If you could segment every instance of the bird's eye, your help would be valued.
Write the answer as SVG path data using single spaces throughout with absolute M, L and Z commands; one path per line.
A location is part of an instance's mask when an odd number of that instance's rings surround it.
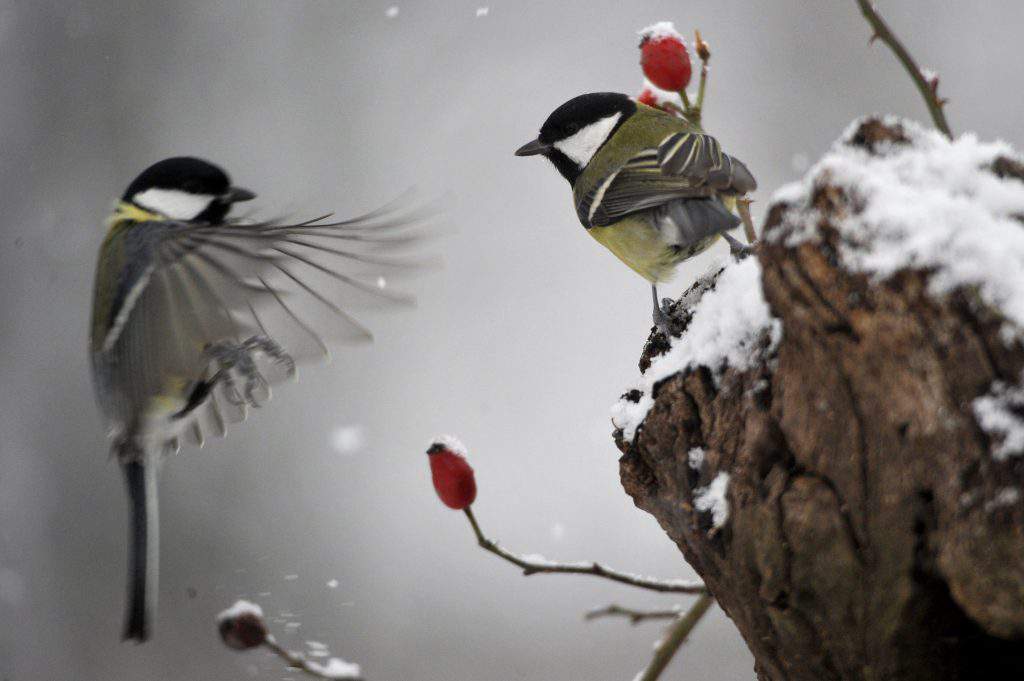
M 565 132 L 570 135 L 574 134 L 578 132 L 579 128 L 578 124 L 574 122 L 571 122 L 565 125 Z

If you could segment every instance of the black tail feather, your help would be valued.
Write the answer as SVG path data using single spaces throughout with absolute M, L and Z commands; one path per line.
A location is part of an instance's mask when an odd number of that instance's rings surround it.
M 143 642 L 150 638 L 156 605 L 158 562 L 158 524 L 156 474 L 156 461 L 148 461 L 139 453 L 129 457 L 119 451 L 128 494 L 131 518 L 129 537 L 128 598 L 122 639 Z

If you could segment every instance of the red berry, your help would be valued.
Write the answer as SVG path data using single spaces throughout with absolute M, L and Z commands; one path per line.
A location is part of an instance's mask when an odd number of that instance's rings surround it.
M 434 488 L 442 502 L 447 506 L 456 510 L 464 510 L 476 499 L 476 484 L 473 470 L 464 456 L 465 450 L 457 440 L 447 438 L 440 438 L 431 445 L 427 452 L 429 458 Z
M 682 38 L 672 29 L 671 24 L 664 23 L 654 25 L 641 33 L 641 65 L 644 73 L 650 82 L 660 89 L 678 92 L 683 90 L 689 83 L 692 73 L 690 58 Z
M 637 98 L 637 101 L 642 104 L 653 107 L 658 107 L 658 99 L 650 88 L 645 88 Z

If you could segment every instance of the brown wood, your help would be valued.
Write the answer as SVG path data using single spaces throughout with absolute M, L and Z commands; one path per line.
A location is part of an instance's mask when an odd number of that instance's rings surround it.
M 1024 503 L 994 504 L 1000 489 L 1024 487 L 1024 457 L 992 458 L 989 437 L 977 426 L 970 404 L 997 380 L 1017 383 L 1024 367 L 1024 347 L 1000 339 L 1001 316 L 966 289 L 938 299 L 927 293 L 928 272 L 905 271 L 882 283 L 843 269 L 837 254 L 838 232 L 830 221 L 858 208 L 838 187 L 822 186 L 813 199 L 821 213 L 820 242 L 788 247 L 781 238 L 787 205 L 771 207 L 756 254 L 762 266 L 764 295 L 784 330 L 776 351 L 748 371 L 727 370 L 717 387 L 704 366 L 664 381 L 634 443 L 622 442 L 621 482 L 638 506 L 654 515 L 736 624 L 755 657 L 758 679 L 774 681 L 1024 679 Z M 730 519 L 722 529 L 713 532 L 710 514 L 693 509 L 693 490 L 710 482 L 721 471 L 729 472 Z M 905 143 L 901 130 L 873 120 L 864 123 L 851 142 L 871 151 L 878 142 Z M 686 456 L 692 447 L 704 447 L 707 456 L 700 471 L 689 468 Z M 1008 160 L 992 171 L 1024 179 L 1024 168 Z M 641 367 L 665 347 L 654 338 L 645 352 Z

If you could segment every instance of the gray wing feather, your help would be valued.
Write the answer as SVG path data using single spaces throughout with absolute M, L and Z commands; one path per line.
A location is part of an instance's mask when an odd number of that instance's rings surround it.
M 665 139 L 657 148 L 647 149 L 636 155 L 581 198 L 577 206 L 578 216 L 585 226 L 600 226 L 610 224 L 628 214 L 650 209 L 682 199 L 703 199 L 720 195 L 741 195 L 754 190 L 756 186 L 753 176 L 742 162 L 722 152 L 719 143 L 711 136 L 698 133 L 676 133 Z
M 325 355 L 327 346 L 322 337 L 358 340 L 369 338 L 369 332 L 344 308 L 376 299 L 409 303 L 412 299 L 386 289 L 380 277 L 423 265 L 394 251 L 417 242 L 423 236 L 406 228 L 428 216 L 385 209 L 351 220 L 330 223 L 323 218 L 290 224 L 276 222 L 207 224 L 156 222 L 135 224 L 123 234 L 128 263 L 115 291 L 116 315 L 121 314 L 121 327 L 110 344 L 92 355 L 101 407 L 113 423 L 129 428 L 145 411 L 154 397 L 182 391 L 181 384 L 198 384 L 210 375 L 212 368 L 204 349 L 211 343 L 228 340 L 239 342 L 259 333 L 270 336 L 297 360 Z M 180 434 L 200 444 L 206 431 L 222 435 L 226 420 L 244 419 L 244 410 L 224 400 L 222 392 L 213 392 L 214 398 L 197 407 Z

